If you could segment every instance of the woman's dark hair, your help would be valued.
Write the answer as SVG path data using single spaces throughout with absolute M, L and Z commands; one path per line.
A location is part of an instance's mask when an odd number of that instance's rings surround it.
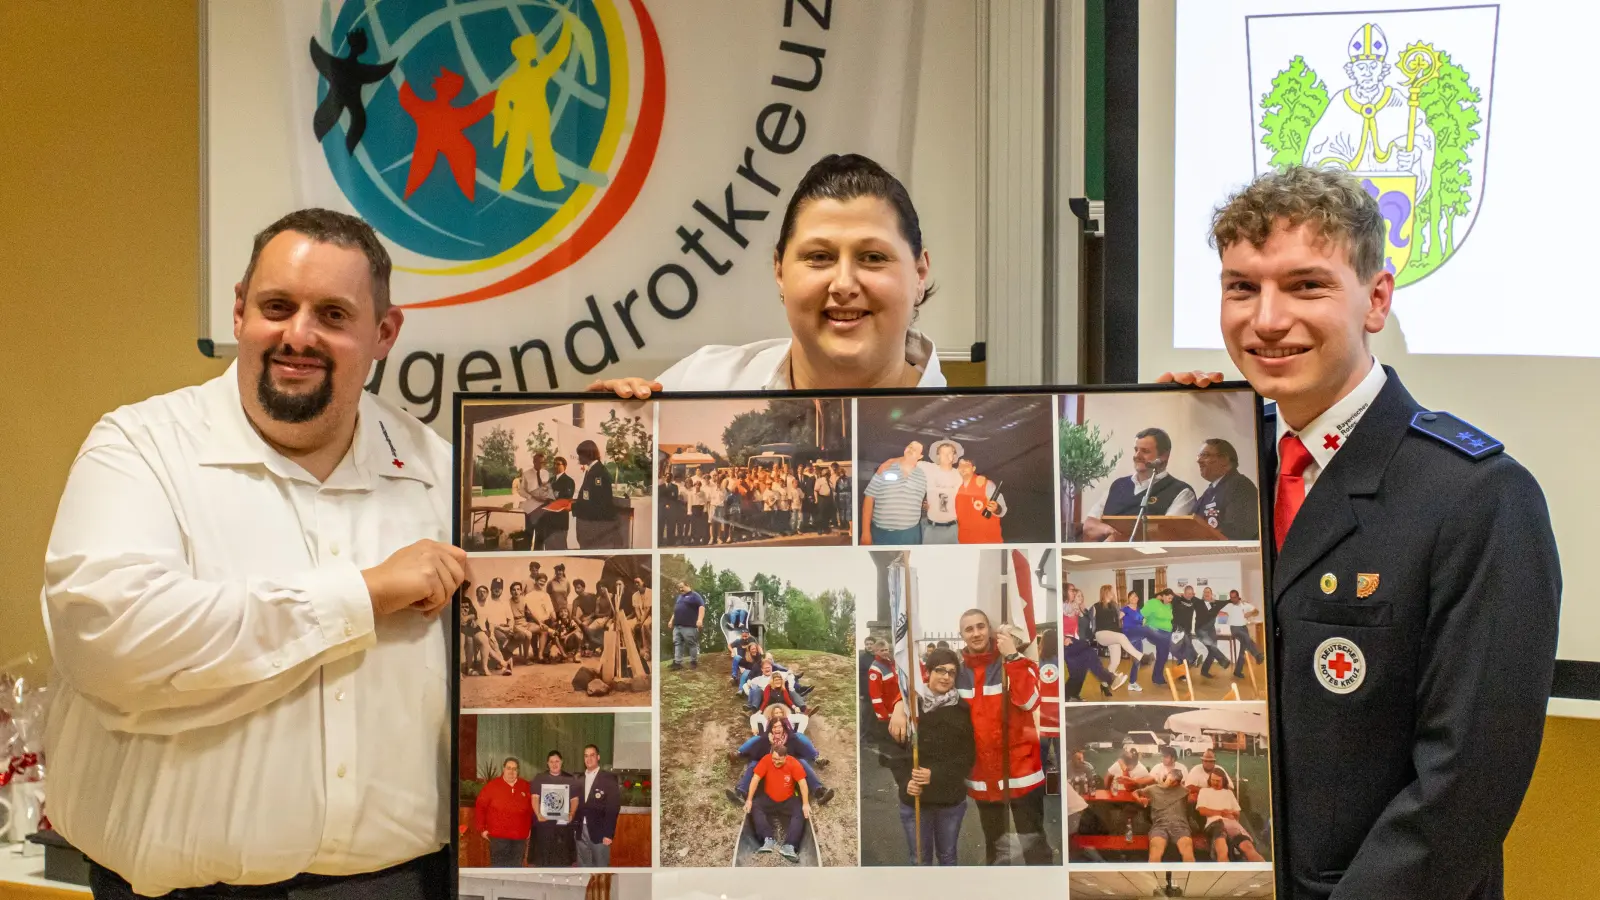
M 846 201 L 862 197 L 875 197 L 887 203 L 895 210 L 902 235 L 912 249 L 914 256 L 920 258 L 924 249 L 919 218 L 908 192 L 903 183 L 874 160 L 859 154 L 829 154 L 816 162 L 799 181 L 785 211 L 776 247 L 776 255 L 781 259 L 793 234 L 798 213 L 806 202 L 819 199 Z M 919 307 L 934 294 L 934 286 L 929 284 L 915 304 Z
M 945 647 L 936 647 L 927 653 L 926 666 L 930 672 L 934 669 L 947 664 L 956 666 L 959 673 L 961 665 L 960 657 L 952 650 Z
M 598 461 L 599 457 L 599 452 L 596 444 L 591 440 L 585 440 L 578 445 L 576 449 L 576 454 L 580 463 L 590 465 Z

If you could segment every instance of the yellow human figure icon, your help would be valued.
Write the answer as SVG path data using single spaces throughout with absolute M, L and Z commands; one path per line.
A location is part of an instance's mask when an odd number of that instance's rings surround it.
M 537 34 L 522 35 L 511 42 L 510 49 L 518 64 L 517 68 L 501 82 L 497 89 L 493 122 L 495 146 L 505 142 L 506 146 L 499 186 L 502 191 L 512 190 L 522 178 L 531 141 L 534 177 L 541 191 L 550 192 L 560 190 L 565 184 L 559 173 L 551 132 L 551 114 L 547 91 L 548 82 L 568 56 L 573 44 L 572 19 L 564 17 L 561 33 L 554 48 L 541 56 Z

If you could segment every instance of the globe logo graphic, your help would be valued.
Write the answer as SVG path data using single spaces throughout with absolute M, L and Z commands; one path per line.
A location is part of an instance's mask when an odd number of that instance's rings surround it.
M 320 75 L 313 127 L 334 180 L 349 202 L 384 238 L 407 251 L 395 268 L 422 275 L 457 276 L 490 271 L 502 277 L 488 286 L 407 306 L 449 305 L 483 299 L 532 284 L 577 260 L 614 226 L 634 200 L 655 153 L 664 96 L 659 42 L 641 0 L 629 3 L 644 64 L 631 67 L 624 20 L 611 0 L 386 0 L 382 3 L 345 2 L 334 16 L 324 6 L 323 33 L 311 38 L 310 56 Z M 630 120 L 630 92 L 637 93 L 636 122 Z

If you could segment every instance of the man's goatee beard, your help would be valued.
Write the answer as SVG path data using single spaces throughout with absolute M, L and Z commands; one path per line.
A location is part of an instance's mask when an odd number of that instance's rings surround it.
M 272 356 L 289 348 L 274 348 L 263 353 L 263 363 L 257 386 L 258 400 L 268 415 L 275 421 L 292 424 L 304 423 L 321 415 L 330 404 L 333 397 L 334 364 L 332 359 L 320 351 L 310 349 L 292 354 L 318 360 L 326 367 L 323 381 L 316 389 L 306 394 L 292 394 L 280 391 L 272 383 L 270 371 Z

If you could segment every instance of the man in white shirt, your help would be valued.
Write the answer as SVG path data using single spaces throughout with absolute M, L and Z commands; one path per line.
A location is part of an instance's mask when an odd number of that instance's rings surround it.
M 1196 499 L 1193 489 L 1186 483 L 1171 475 L 1168 469 L 1172 448 L 1171 438 L 1165 430 L 1152 427 L 1138 431 L 1131 459 L 1135 473 L 1114 480 L 1104 496 L 1087 511 L 1083 525 L 1083 541 L 1126 541 L 1130 537 L 1102 519 L 1106 516 L 1136 516 L 1142 508 L 1147 516 L 1187 516 L 1193 511 Z M 1139 540 L 1146 539 L 1141 529 Z
M 1109 791 L 1128 791 L 1151 782 L 1150 772 L 1141 761 L 1139 752 L 1132 744 L 1124 747 L 1122 755 L 1109 766 L 1104 777 L 1105 788 Z
M 1216 758 L 1214 750 L 1206 749 L 1202 756 L 1202 765 L 1189 769 L 1184 779 L 1184 784 L 1189 790 L 1192 799 L 1197 798 L 1200 790 L 1208 786 L 1212 773 L 1220 773 L 1222 778 L 1222 787 L 1232 789 L 1231 780 L 1226 770 L 1216 765 Z
M 46 554 L 41 601 L 58 675 L 47 733 L 51 752 L 51 817 L 59 831 L 91 860 L 91 887 L 97 900 L 158 896 L 183 888 L 187 899 L 235 896 L 232 885 L 274 885 L 298 898 L 434 898 L 448 896 L 449 703 L 447 630 L 437 614 L 463 579 L 464 553 L 448 545 L 452 455 L 446 443 L 413 418 L 362 389 L 371 364 L 391 351 L 404 318 L 388 299 L 389 258 L 369 226 L 341 213 L 308 209 L 286 216 L 258 235 L 233 308 L 239 359 L 218 379 L 113 411 L 94 426 L 72 466 Z
M 1181 782 L 1187 775 L 1189 771 L 1183 764 L 1177 761 L 1177 749 L 1171 745 L 1166 745 L 1161 748 L 1161 762 L 1149 771 L 1155 784 L 1163 783 L 1168 773 L 1175 773 Z
M 924 461 L 918 466 L 924 470 L 927 484 L 926 503 L 921 537 L 923 544 L 955 544 L 959 542 L 956 507 L 956 496 L 962 485 L 962 476 L 955 468 L 957 460 L 964 456 L 964 449 L 958 442 L 942 438 L 930 447 L 933 462 Z

